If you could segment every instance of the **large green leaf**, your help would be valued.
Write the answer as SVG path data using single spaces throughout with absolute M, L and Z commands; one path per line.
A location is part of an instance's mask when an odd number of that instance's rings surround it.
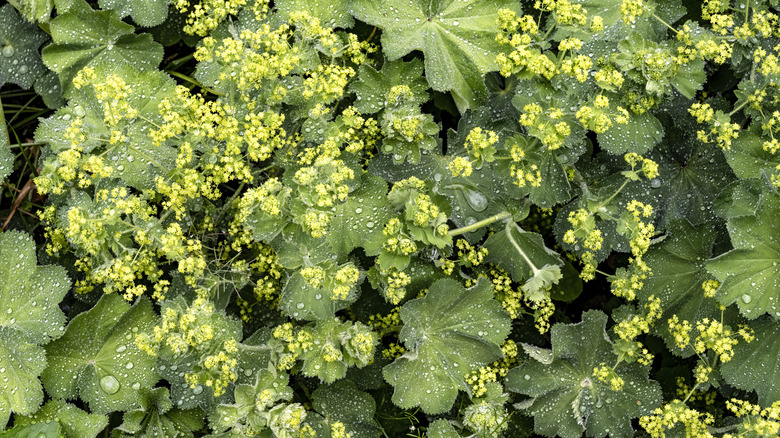
M 514 221 L 508 221 L 503 230 L 490 236 L 483 246 L 488 249 L 487 261 L 494 264 L 509 273 L 514 281 L 524 284 L 522 288 L 529 300 L 538 301 L 544 298 L 545 291 L 562 278 L 561 268 L 563 261 L 558 254 L 545 246 L 542 236 L 536 233 L 522 231 Z
M 6 4 L 0 10 L 0 87 L 8 83 L 17 85 L 27 90 L 33 85 L 34 81 L 46 71 L 39 52 L 39 46 L 48 39 L 47 35 L 36 26 L 26 21 L 21 17 L 13 6 Z
M 112 10 L 117 12 L 123 18 L 129 15 L 133 20 L 137 24 L 144 27 L 150 27 L 158 25 L 164 22 L 168 14 L 169 4 L 169 0 L 99 0 L 98 4 L 102 10 Z
M 105 415 L 90 414 L 67 402 L 60 400 L 50 400 L 39 410 L 34 414 L 30 416 L 15 416 L 15 425 L 22 425 L 46 422 L 57 421 L 62 429 L 62 435 L 66 438 L 95 438 L 108 424 L 108 419 Z
M 0 433 L 0 438 L 62 438 L 62 432 L 59 424 L 55 421 L 21 425 L 16 425 L 11 429 L 4 432 Z
M 736 302 L 742 314 L 751 320 L 767 313 L 780 318 L 780 242 L 776 227 L 777 219 L 780 214 L 780 196 L 765 191 L 755 216 L 734 217 L 729 220 L 727 226 L 734 249 L 707 262 L 707 268 L 722 284 L 716 295 L 717 300 L 725 306 Z
M 534 428 L 536 433 L 549 437 L 578 438 L 585 434 L 590 437 L 634 437 L 631 419 L 652 411 L 661 402 L 661 391 L 658 383 L 648 379 L 648 368 L 635 363 L 629 364 L 621 362 L 614 371 L 624 380 L 624 388 L 614 392 L 608 383 L 601 382 L 593 376 L 594 369 L 604 363 L 614 364 L 615 360 L 611 342 L 606 333 L 607 315 L 599 311 L 583 312 L 582 322 L 575 324 L 556 324 L 552 329 L 552 360 L 543 362 L 532 359 L 509 371 L 506 380 L 506 389 L 533 397 L 521 404 L 522 408 L 534 417 Z
M 135 405 L 138 393 L 142 388 L 149 389 L 157 382 L 158 377 L 154 369 L 157 359 L 139 350 L 132 339 L 136 334 L 151 331 L 157 321 L 150 302 L 144 298 L 132 306 L 119 295 L 112 294 L 103 296 L 93 308 L 76 316 L 68 325 L 66 332 L 61 338 L 47 345 L 47 356 L 50 363 L 41 377 L 47 391 L 52 397 L 73 399 L 77 396 L 88 403 L 92 412 L 99 413 L 128 409 Z
M 54 0 L 9 0 L 9 3 L 15 7 L 25 19 L 31 22 L 39 21 L 42 22 L 48 22 L 51 17 L 51 13 L 54 7 Z
M 305 0 L 279 0 L 274 2 L 280 16 L 284 19 L 288 19 L 291 12 L 298 11 L 304 11 L 308 13 L 313 17 L 319 19 L 320 23 L 325 27 L 336 28 L 349 28 L 354 25 L 354 21 L 349 12 L 347 4 L 349 0 L 322 0 L 313 2 Z
M 30 414 L 37 410 L 43 401 L 43 391 L 38 377 L 46 366 L 45 350 L 40 346 L 62 335 L 65 317 L 58 305 L 69 289 L 70 282 L 64 269 L 58 266 L 36 266 L 35 243 L 29 235 L 14 231 L 0 233 L 0 331 L 0 427 L 5 425 L 11 413 Z
M 329 226 L 329 231 L 326 238 L 338 255 L 339 260 L 344 259 L 354 248 L 363 247 L 367 255 L 373 256 L 379 253 L 387 237 L 382 233 L 384 224 L 393 216 L 394 212 L 387 202 L 387 184 L 382 178 L 369 174 L 365 174 L 361 187 L 351 194 L 344 203 L 340 204 L 336 207 L 334 217 Z
M 758 393 L 760 404 L 768 406 L 780 399 L 780 374 L 780 320 L 766 316 L 751 326 L 754 330 L 755 338 L 752 342 L 748 343 L 741 340 L 734 349 L 734 359 L 721 365 L 721 372 L 726 381 L 738 388 L 746 390 L 754 390 Z
M 661 124 L 657 118 L 648 112 L 639 115 L 631 113 L 627 124 L 615 124 L 607 131 L 598 135 L 598 142 L 600 147 L 612 154 L 623 154 L 629 152 L 643 154 L 660 142 L 664 134 L 664 130 Z
M 367 114 L 375 113 L 395 103 L 389 101 L 389 93 L 393 87 L 403 85 L 408 86 L 413 95 L 405 98 L 404 102 L 419 105 L 423 104 L 428 98 L 428 86 L 422 75 L 423 71 L 423 65 L 419 59 L 415 58 L 408 63 L 401 60 L 391 61 L 386 61 L 379 72 L 367 64 L 361 65 L 358 72 L 357 80 L 350 85 L 350 90 L 356 94 L 355 108 L 362 113 Z
M 149 34 L 135 35 L 133 26 L 122 22 L 115 11 L 94 11 L 82 0 L 77 0 L 69 10 L 53 19 L 50 26 L 53 43 L 42 50 L 43 61 L 49 68 L 59 74 L 61 84 L 66 92 L 72 88 L 72 81 L 78 71 L 87 66 L 95 66 L 101 64 L 114 66 L 129 65 L 141 69 L 155 69 L 162 59 L 163 49 Z
M 328 423 L 331 424 L 337 421 L 345 425 L 345 431 L 353 438 L 374 438 L 382 435 L 381 429 L 374 419 L 376 404 L 373 397 L 369 394 L 358 389 L 352 381 L 342 380 L 331 385 L 323 385 L 317 388 L 312 394 L 312 405 L 315 410 L 324 416 Z
M 351 14 L 364 22 L 380 27 L 383 31 L 381 39 L 383 49 L 389 60 L 395 60 L 415 50 L 421 50 L 424 55 L 426 78 L 433 89 L 439 91 L 451 91 L 457 105 L 461 112 L 482 102 L 488 96 L 482 75 L 497 69 L 495 59 L 501 49 L 500 45 L 496 42 L 498 10 L 504 8 L 518 10 L 518 3 L 510 0 L 467 0 L 463 1 L 401 0 L 380 1 L 376 0 L 354 0 L 351 5 Z
M 166 144 L 156 146 L 148 134 L 164 123 L 158 107 L 162 100 L 173 96 L 175 83 L 167 74 L 159 71 L 140 71 L 128 65 L 112 66 L 101 65 L 95 69 L 96 82 L 110 81 L 115 76 L 120 78 L 126 83 L 128 90 L 127 105 L 138 113 L 134 119 L 121 119 L 115 128 L 127 137 L 126 141 L 112 145 L 107 143 L 113 129 L 105 124 L 105 106 L 97 97 L 91 86 L 72 91 L 67 107 L 62 108 L 52 117 L 43 120 L 36 131 L 36 140 L 46 142 L 55 154 L 72 148 L 71 142 L 63 134 L 77 116 L 82 118 L 81 129 L 88 139 L 79 145 L 83 152 L 90 152 L 103 156 L 107 164 L 113 168 L 113 177 L 119 178 L 128 185 L 139 190 L 152 188 L 156 177 L 165 175 L 175 167 L 176 149 Z M 44 161 L 51 164 L 54 157 Z
M 706 268 L 706 261 L 711 258 L 713 245 L 718 235 L 716 230 L 705 226 L 695 227 L 682 218 L 669 224 L 667 231 L 667 237 L 661 244 L 650 249 L 646 255 L 645 259 L 653 274 L 647 279 L 643 288 L 639 290 L 638 295 L 645 300 L 652 294 L 661 300 L 662 315 L 659 324 L 655 326 L 656 333 L 662 337 L 671 351 L 688 356 L 695 354 L 691 346 L 681 352 L 675 345 L 673 337 L 667 329 L 666 321 L 674 314 L 682 321 L 687 319 L 691 324 L 704 318 L 719 319 L 721 314 L 716 302 L 712 299 L 705 297 L 702 285 L 704 281 L 712 279 Z
M 730 149 L 724 152 L 728 163 L 738 177 L 743 179 L 750 178 L 759 178 L 766 175 L 774 174 L 777 166 L 780 165 L 780 159 L 777 155 L 763 149 L 763 142 L 767 140 L 752 132 L 744 133 L 734 140 Z
M 511 319 L 504 309 L 493 299 L 493 291 L 489 282 L 481 278 L 474 287 L 467 289 L 452 279 L 442 279 L 433 283 L 425 297 L 410 301 L 403 305 L 400 314 L 403 324 L 399 337 L 404 343 L 408 352 L 383 369 L 384 377 L 395 389 L 392 399 L 395 404 L 406 409 L 419 406 L 428 414 L 444 413 L 451 408 L 460 389 L 470 390 L 463 380 L 466 374 L 501 357 L 499 345 L 509 333 Z
M 203 426 L 203 412 L 199 409 L 182 410 L 173 408 L 168 389 L 162 387 L 147 391 L 141 391 L 138 398 L 139 406 L 135 409 L 127 411 L 123 416 L 123 423 L 112 431 L 112 438 L 136 437 L 141 438 L 172 437 L 181 438 L 193 438 L 193 431 L 200 430 Z

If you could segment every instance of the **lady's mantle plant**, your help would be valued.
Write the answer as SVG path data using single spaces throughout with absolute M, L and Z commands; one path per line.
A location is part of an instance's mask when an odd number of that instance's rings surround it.
M 43 145 L 34 185 L 47 202 L 40 212 L 39 258 L 54 266 L 36 266 L 34 238 L 15 230 L 0 234 L 1 270 L 6 281 L 0 289 L 0 421 L 9 436 L 206 436 L 210 437 L 551 436 L 571 437 L 776 436 L 780 431 L 780 287 L 780 243 L 775 223 L 780 210 L 780 11 L 777 0 L 617 0 L 303 1 L 231 0 L 221 1 L 55 0 L 54 7 L 18 0 L 0 9 L 0 21 L 17 29 L 3 39 L 0 81 L 34 88 L 55 111 L 36 126 L 35 141 Z M 0 176 L 14 169 L 0 144 Z

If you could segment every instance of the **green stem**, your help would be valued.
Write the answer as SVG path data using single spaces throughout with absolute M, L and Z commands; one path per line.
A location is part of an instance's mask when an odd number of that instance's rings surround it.
M 468 232 L 473 231 L 482 227 L 511 216 L 511 213 L 507 211 L 503 211 L 503 212 L 474 223 L 470 225 L 455 229 L 448 232 L 448 236 L 455 236 L 467 233 Z
M 199 83 L 198 81 L 191 77 L 175 71 L 168 71 L 167 73 L 177 78 L 181 79 L 213 94 L 219 96 L 224 96 L 224 94 L 216 91 Z
M 656 13 L 653 13 L 653 17 L 663 24 L 668 28 L 677 34 L 681 33 L 680 32 L 655 14 Z

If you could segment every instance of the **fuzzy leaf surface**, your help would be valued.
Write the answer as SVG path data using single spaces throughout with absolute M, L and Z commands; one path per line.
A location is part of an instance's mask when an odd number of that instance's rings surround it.
M 404 343 L 408 352 L 383 369 L 384 377 L 395 388 L 392 401 L 406 410 L 419 405 L 427 414 L 444 413 L 451 408 L 460 389 L 469 391 L 463 377 L 470 372 L 501 357 L 499 345 L 509 333 L 511 320 L 508 314 L 493 298 L 493 291 L 489 282 L 482 280 L 468 290 L 453 280 L 444 279 L 434 282 L 425 297 L 412 300 L 403 305 L 400 314 L 403 324 L 399 337 Z
M 0 10 L 0 42 L 2 53 L 0 57 L 0 87 L 6 84 L 15 84 L 25 89 L 29 89 L 37 78 L 46 72 L 38 47 L 48 39 L 47 35 L 35 25 L 24 20 L 12 5 L 6 4 Z
M 15 424 L 30 424 L 50 422 L 57 421 L 62 429 L 62 435 L 66 438 L 95 438 L 108 424 L 108 418 L 103 415 L 87 413 L 74 405 L 61 400 L 50 400 L 39 410 L 34 414 L 26 417 L 18 416 L 15 417 Z
M 65 317 L 58 305 L 70 288 L 70 280 L 61 266 L 36 266 L 35 244 L 31 236 L 17 231 L 7 231 L 0 234 L 0 284 L 0 425 L 5 425 L 11 413 L 30 414 L 37 410 L 43 401 L 43 391 L 38 377 L 46 366 L 45 352 L 41 345 L 61 336 Z
M 341 380 L 331 385 L 324 385 L 317 388 L 312 395 L 314 409 L 325 417 L 330 424 L 337 421 L 344 424 L 346 432 L 353 438 L 375 438 L 381 436 L 381 430 L 374 419 L 376 403 L 371 395 L 358 389 L 352 381 L 346 380 Z
M 761 199 L 760 204 L 754 216 L 735 217 L 728 220 L 727 227 L 734 249 L 707 262 L 707 269 L 722 283 L 715 297 L 720 303 L 727 306 L 735 302 L 744 316 L 750 319 L 754 319 L 766 313 L 776 316 L 780 315 L 780 253 L 780 234 L 777 230 L 777 219 L 780 214 L 780 196 L 765 191 Z
M 495 59 L 502 48 L 496 41 L 498 10 L 503 8 L 518 9 L 515 2 L 508 0 L 468 0 L 464 1 L 396 0 L 385 2 L 373 0 L 357 0 L 351 3 L 351 14 L 366 23 L 380 27 L 383 32 L 381 39 L 383 49 L 388 59 L 395 60 L 415 50 L 421 50 L 424 55 L 426 78 L 433 89 L 439 91 L 451 91 L 461 113 L 484 100 L 488 96 L 483 74 L 497 69 Z
M 593 369 L 605 362 L 614 362 L 611 342 L 605 331 L 607 315 L 599 311 L 583 312 L 582 322 L 575 324 L 556 324 L 552 329 L 552 363 L 530 360 L 509 371 L 506 380 L 507 390 L 531 396 L 525 407 L 526 411 L 534 417 L 534 431 L 545 436 L 560 436 L 564 438 L 580 438 L 584 432 L 588 437 L 634 437 L 631 419 L 650 412 L 661 402 L 661 392 L 658 383 L 648 379 L 648 368 L 635 363 L 630 364 L 622 363 L 614 370 L 626 381 L 622 391 L 613 391 L 608 384 L 601 382 L 593 376 Z
M 106 64 L 114 66 L 129 65 L 138 68 L 155 69 L 162 59 L 163 49 L 149 34 L 134 35 L 134 27 L 121 21 L 119 15 L 114 11 L 94 11 L 82 0 L 77 0 L 69 10 L 53 19 L 51 23 L 52 44 L 42 50 L 43 61 L 47 67 L 59 74 L 61 83 L 66 91 L 72 87 L 72 81 L 78 71 L 87 66 Z
M 776 319 L 767 317 L 760 320 L 750 327 L 754 330 L 755 338 L 752 342 L 748 343 L 741 340 L 734 349 L 735 357 L 730 361 L 721 365 L 721 373 L 728 383 L 738 388 L 749 391 L 754 390 L 758 393 L 759 401 L 762 405 L 767 406 L 780 399 L 780 382 L 777 378 L 780 373 L 780 322 Z
M 68 325 L 66 332 L 61 338 L 47 345 L 47 356 L 50 363 L 41 377 L 47 392 L 54 397 L 72 399 L 78 396 L 88 403 L 92 412 L 103 413 L 131 408 L 135 405 L 138 392 L 141 388 L 151 388 L 159 379 L 154 369 L 157 359 L 138 349 L 133 340 L 135 333 L 150 332 L 157 321 L 150 302 L 144 298 L 132 306 L 116 293 L 103 296 L 93 308 L 74 317 Z
M 158 25 L 164 22 L 168 15 L 169 4 L 169 0 L 99 0 L 98 3 L 103 10 L 112 10 L 117 12 L 123 18 L 129 15 L 133 20 L 137 24 L 144 27 L 150 27 Z

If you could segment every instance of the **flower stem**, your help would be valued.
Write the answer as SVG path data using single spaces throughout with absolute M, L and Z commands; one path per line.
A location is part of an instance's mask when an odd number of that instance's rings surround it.
M 507 211 L 503 211 L 503 212 L 474 223 L 470 225 L 455 229 L 448 232 L 448 236 L 455 236 L 467 233 L 478 229 L 484 226 L 488 225 L 492 223 L 511 216 L 511 213 Z

